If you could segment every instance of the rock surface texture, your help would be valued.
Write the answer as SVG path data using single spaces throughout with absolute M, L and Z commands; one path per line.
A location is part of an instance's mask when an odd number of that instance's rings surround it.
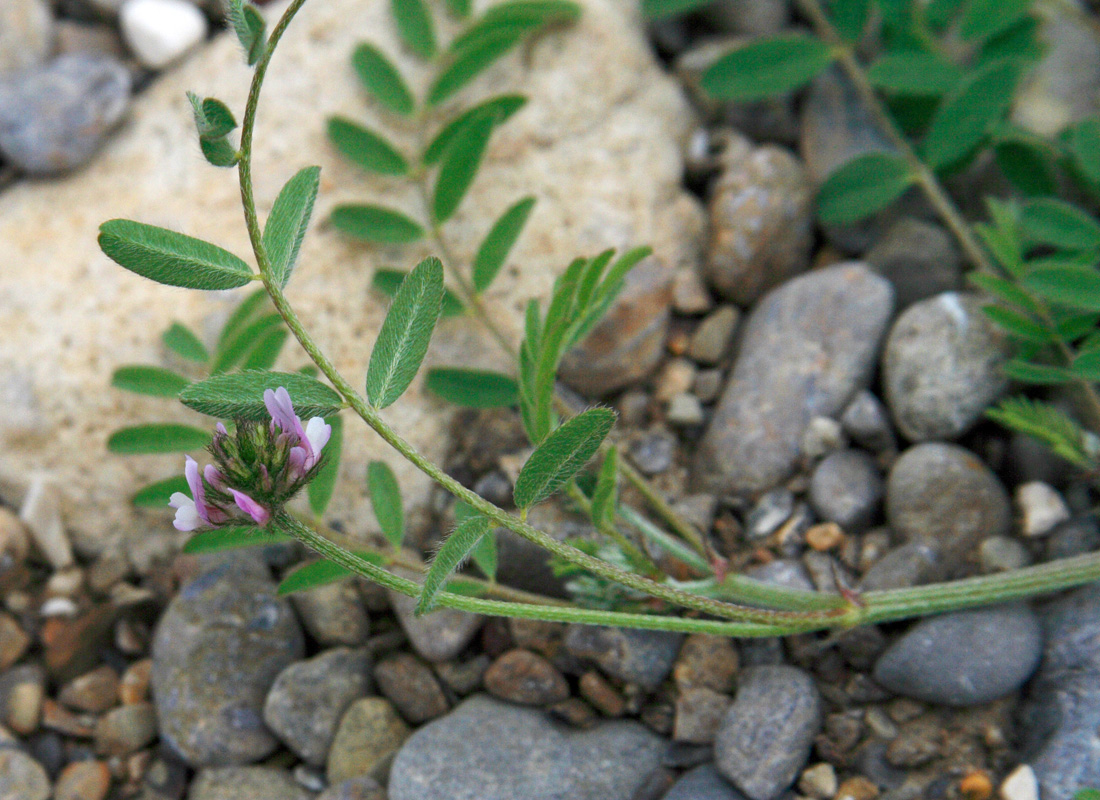
M 0 195 L 0 317 L 18 334 L 0 340 L 0 383 L 24 387 L 0 426 L 0 481 L 6 501 L 18 504 L 33 470 L 49 470 L 64 489 L 63 511 L 81 549 L 94 551 L 149 535 L 150 518 L 135 514 L 123 499 L 143 484 L 179 472 L 179 456 L 106 457 L 102 446 L 110 432 L 124 425 L 164 420 L 208 425 L 208 421 L 173 404 L 108 389 L 110 372 L 126 362 L 173 365 L 161 349 L 157 335 L 175 319 L 196 328 L 209 342 L 242 293 L 201 293 L 161 286 L 124 271 L 98 252 L 97 225 L 110 217 L 133 218 L 207 239 L 250 260 L 236 177 L 201 160 L 185 90 L 217 95 L 241 116 L 250 75 L 234 36 L 225 34 L 150 87 L 134 104 L 128 124 L 84 171 L 63 182 L 15 184 Z M 447 229 L 453 253 L 467 263 L 498 214 L 527 193 L 539 199 L 528 226 L 486 300 L 514 342 L 521 332 L 522 306 L 529 297 L 546 295 L 555 276 L 577 255 L 649 243 L 668 270 L 695 256 L 698 209 L 681 188 L 680 140 L 692 118 L 685 99 L 652 57 L 631 3 L 593 0 L 576 26 L 549 33 L 496 64 L 462 93 L 462 105 L 504 92 L 523 91 L 528 104 L 495 133 L 477 180 Z M 336 203 L 380 201 L 419 215 L 422 207 L 413 187 L 359 172 L 325 143 L 324 116 L 345 114 L 403 143 L 411 134 L 363 93 L 349 64 L 353 46 L 368 37 L 392 58 L 416 92 L 424 92 L 432 76 L 400 45 L 388 4 L 332 0 L 308 5 L 287 33 L 272 64 L 258 123 L 254 168 L 260 216 L 265 217 L 281 187 L 298 168 L 317 163 L 323 168 L 320 195 L 289 294 L 307 326 L 351 383 L 359 384 L 388 302 L 367 289 L 374 267 L 411 266 L 430 252 L 427 246 L 373 248 L 349 241 L 323 222 Z M 388 412 L 390 421 L 426 455 L 440 460 L 449 447 L 451 412 L 415 389 Z M 503 368 L 502 356 L 468 321 L 446 321 L 438 329 L 428 362 Z M 358 534 L 374 524 L 363 481 L 343 485 L 329 512 Z M 343 470 L 361 476 L 369 460 L 390 456 L 384 444 L 355 430 L 345 439 Z M 410 512 L 423 504 L 429 483 L 406 462 L 393 461 Z M 290 347 L 278 366 L 294 370 L 306 361 Z M 286 8 L 282 1 L 265 7 L 270 18 Z M 168 532 L 167 514 L 153 524 Z M 35 424 L 11 426 L 10 420 L 25 418 Z

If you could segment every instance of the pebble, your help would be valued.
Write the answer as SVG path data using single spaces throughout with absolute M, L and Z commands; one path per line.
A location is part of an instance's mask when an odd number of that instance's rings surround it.
M 705 414 L 700 398 L 688 393 L 683 393 L 675 396 L 670 401 L 666 414 L 666 418 L 669 424 L 679 427 L 699 425 L 705 421 Z
M 623 715 L 626 709 L 626 702 L 623 697 L 608 680 L 595 671 L 587 671 L 579 678 L 578 687 L 581 696 L 605 716 L 612 717 L 618 717 Z
M 815 551 L 822 552 L 833 550 L 843 545 L 846 541 L 844 531 L 838 523 L 829 522 L 812 525 L 805 533 L 806 544 Z
M 110 788 L 111 774 L 105 762 L 94 760 L 74 761 L 66 766 L 58 777 L 54 792 L 54 800 L 103 800 Z
M 1045 539 L 1045 560 L 1052 560 L 1084 554 L 1100 548 L 1100 525 L 1093 516 L 1077 517 L 1060 525 Z
M 989 774 L 984 770 L 973 770 L 966 775 L 959 781 L 959 792 L 965 800 L 990 800 L 993 794 L 993 786 Z
M 127 68 L 113 58 L 83 53 L 62 55 L 43 66 L 21 76 L 18 81 L 0 82 L 0 154 L 16 168 L 31 175 L 43 176 L 63 173 L 79 167 L 89 160 L 111 130 L 121 121 L 130 104 L 131 78 Z M 69 565 L 64 546 L 51 540 L 47 555 L 58 569 Z M 32 499 L 40 484 L 35 481 L 28 492 L 28 500 Z
M 56 37 L 56 54 L 61 55 L 80 52 L 101 54 L 120 59 L 125 57 L 125 49 L 117 30 L 112 26 L 81 22 L 68 18 L 61 18 L 55 21 Z
M 18 578 L 30 547 L 30 537 L 25 525 L 13 511 L 6 507 L 0 506 L 0 589 L 4 588 L 13 579 Z
M 306 630 L 314 640 L 323 647 L 344 646 L 354 647 L 365 643 L 370 633 L 370 623 L 354 580 L 349 579 L 336 582 L 291 595 L 291 600 L 301 619 Z
M 785 488 L 777 488 L 762 495 L 749 512 L 745 519 L 745 536 L 751 541 L 763 539 L 774 533 L 789 519 L 795 508 L 795 499 L 793 493 Z
M 104 665 L 74 679 L 61 688 L 58 698 L 61 702 L 73 709 L 96 713 L 101 713 L 113 707 L 119 701 L 119 675 L 110 665 Z
M 744 800 L 744 796 L 739 792 L 717 771 L 713 765 L 708 763 L 695 767 L 683 775 L 672 787 L 662 800 Z
M 261 800 L 311 800 L 312 794 L 296 784 L 292 776 L 286 770 L 268 767 L 249 766 L 203 769 L 195 776 L 187 796 L 187 800 Z
M 629 453 L 631 460 L 640 471 L 649 476 L 657 475 L 667 471 L 672 466 L 677 447 L 677 442 L 674 434 L 663 427 L 654 427 L 632 438 L 629 445 Z
M 24 631 L 15 618 L 5 613 L 0 612 L 0 671 L 7 669 L 19 660 L 28 648 L 31 642 L 30 636 Z
M 722 371 L 717 369 L 699 370 L 692 388 L 692 392 L 702 403 L 710 403 L 717 399 L 722 387 L 723 375 Z
M 33 478 L 20 509 L 20 518 L 30 533 L 33 541 L 56 571 L 64 570 L 75 563 L 71 545 L 65 530 L 60 509 L 60 496 L 57 484 L 40 474 Z M 3 121 L 5 100 L 4 87 L 0 84 L 0 149 L 3 145 L 4 125 Z
M 689 687 L 680 690 L 675 703 L 672 736 L 674 741 L 701 744 L 712 743 L 732 701 L 730 696 L 705 687 Z
M 1012 693 L 1026 682 L 1038 666 L 1042 653 L 1043 642 L 1039 622 L 1029 607 L 1022 603 L 948 613 L 920 621 L 887 649 L 875 664 L 873 675 L 876 682 L 888 690 L 907 697 L 932 703 L 955 706 L 978 705 Z
M 840 424 L 829 416 L 816 416 L 810 420 L 802 437 L 801 446 L 802 455 L 807 458 L 812 459 L 820 458 L 846 446 L 844 433 Z
M 822 702 L 812 678 L 795 667 L 779 665 L 750 668 L 742 673 L 737 694 L 718 731 L 715 743 L 715 762 L 719 771 L 752 800 L 771 800 L 791 786 L 806 763 L 814 737 L 818 734 L 823 722 Z
M 1040 800 L 1039 785 L 1034 771 L 1031 766 L 1025 764 L 1018 767 L 1009 774 L 1002 783 L 999 790 L 1002 800 Z
M 858 533 L 870 526 L 879 510 L 884 492 L 884 482 L 873 459 L 861 451 L 848 449 L 830 454 L 817 465 L 811 478 L 810 495 L 811 506 L 820 518 L 837 524 L 849 533 Z
M 326 773 L 329 783 L 335 783 L 371 773 L 382 766 L 401 746 L 410 735 L 410 729 L 387 700 L 375 697 L 367 697 L 356 701 L 344 712 L 327 755 Z
M 685 358 L 672 358 L 662 368 L 655 381 L 654 398 L 660 402 L 666 403 L 676 396 L 690 390 L 697 374 L 697 368 L 691 361 Z
M 899 430 L 911 441 L 955 439 L 967 431 L 981 418 L 983 411 L 1006 391 L 1009 383 L 1001 368 L 1011 353 L 1007 337 L 981 312 L 983 301 L 971 294 L 947 292 L 911 305 L 895 322 L 886 341 L 882 367 L 885 396 Z
M 879 789 L 871 780 L 862 776 L 855 776 L 845 780 L 841 783 L 834 800 L 875 800 L 879 795 Z
M 716 692 L 732 693 L 739 669 L 739 659 L 737 650 L 732 640 L 727 638 L 700 634 L 690 634 L 685 638 L 673 668 L 673 680 L 680 689 L 699 687 L 708 688 Z
M 577 658 L 593 661 L 607 676 L 638 686 L 647 691 L 653 691 L 663 682 L 670 672 L 683 640 L 682 635 L 663 631 L 650 631 L 572 624 L 567 629 L 564 644 L 566 651 Z
M 720 294 L 743 306 L 751 305 L 766 292 L 808 268 L 812 239 L 812 193 L 802 166 L 794 155 L 784 148 L 772 145 L 756 147 L 745 137 L 731 134 L 722 155 L 723 171 L 713 188 L 710 204 L 711 237 L 707 249 L 706 276 Z
M 740 318 L 740 312 L 735 306 L 723 305 L 704 318 L 692 335 L 688 350 L 689 357 L 700 364 L 713 365 L 720 362 L 730 346 Z
M 942 577 L 947 570 L 944 560 L 936 548 L 926 543 L 917 541 L 890 550 L 863 573 L 859 587 L 861 591 L 874 591 L 912 587 L 933 581 Z
M 162 738 L 193 766 L 244 764 L 264 757 L 276 749 L 279 742 L 263 722 L 262 714 L 265 696 L 281 670 L 303 656 L 303 635 L 288 600 L 277 597 L 266 567 L 246 555 L 225 559 L 182 588 L 169 605 L 157 626 L 152 646 L 152 682 Z
M 33 758 L 17 749 L 8 747 L 0 750 L 0 800 L 47 800 L 51 795 L 51 787 L 49 778 L 43 766 Z
M 519 798 L 559 798 L 573 800 L 630 800 L 660 766 L 667 742 L 634 721 L 609 721 L 586 730 L 570 730 L 554 724 L 540 711 L 507 704 L 484 695 L 470 698 L 446 716 L 417 729 L 397 755 L 392 766 L 388 791 L 390 800 L 515 800 Z
M 786 0 L 719 0 L 705 8 L 704 15 L 707 21 L 721 33 L 743 35 L 756 37 L 776 34 L 788 24 L 791 11 L 790 3 Z
M 308 659 L 291 664 L 280 672 L 267 695 L 263 708 L 263 718 L 268 727 L 295 753 L 304 761 L 315 766 L 322 766 L 343 714 L 354 701 L 368 694 L 371 688 L 370 661 L 367 651 L 335 648 Z
M 790 475 L 798 459 L 801 440 L 810 418 L 839 414 L 853 394 L 869 382 L 877 350 L 893 307 L 890 284 L 858 263 L 847 263 L 801 275 L 769 293 L 757 304 L 744 327 L 739 357 L 698 450 L 694 476 L 699 488 L 747 493 L 766 491 Z
M 874 453 L 891 452 L 896 450 L 897 445 L 887 409 L 875 395 L 866 390 L 862 390 L 855 395 L 842 414 L 840 419 L 843 430 L 856 444 Z
M 148 699 L 151 678 L 152 666 L 152 659 L 143 659 L 130 665 L 123 674 L 118 687 L 119 698 L 123 704 L 132 704 L 144 702 Z
M 39 65 L 49 57 L 55 38 L 53 14 L 48 3 L 43 0 L 6 0 L 0 7 L 0 79 Z
M 316 800 L 386 800 L 386 794 L 384 789 L 379 783 L 369 776 L 360 776 L 330 787 L 317 796 Z
M 1007 493 L 994 473 L 970 451 L 952 444 L 927 443 L 914 446 L 902 453 L 893 466 L 888 477 L 886 492 L 886 514 L 890 526 L 906 541 L 927 543 L 941 551 L 950 562 L 967 555 L 987 536 L 1008 535 L 1011 522 L 1011 510 Z
M 820 800 L 832 800 L 837 791 L 839 783 L 833 764 L 821 762 L 805 769 L 800 776 L 798 782 L 798 790 L 805 795 Z
M 26 736 L 34 732 L 39 726 L 45 694 L 45 675 L 38 665 L 24 665 L 11 668 L 0 675 L 0 708 L 3 712 L 3 721 L 14 733 Z
M 1031 562 L 1031 557 L 1027 549 L 1018 539 L 1002 536 L 993 536 L 983 540 L 979 548 L 979 559 L 982 571 L 986 573 L 1006 572 L 1028 566 Z
M 142 65 L 151 69 L 161 69 L 178 60 L 207 38 L 208 26 L 206 18 L 194 4 L 185 0 L 125 0 L 119 11 L 119 23 L 124 41 Z
M 95 726 L 94 735 L 97 754 L 108 756 L 117 756 L 130 754 L 147 746 L 157 738 L 157 721 L 155 708 L 152 703 L 141 703 L 118 707 L 104 714 Z
M 443 715 L 448 711 L 449 705 L 446 695 L 429 667 L 411 654 L 400 653 L 377 664 L 374 669 L 374 677 L 380 691 L 398 710 L 405 719 L 412 724 L 419 724 Z
M 420 617 L 415 616 L 416 599 L 391 591 L 386 592 L 398 621 L 418 655 L 430 662 L 442 662 L 453 658 L 459 654 L 480 630 L 484 619 L 472 614 L 447 608 L 442 608 Z
M 917 302 L 944 292 L 956 291 L 963 286 L 961 259 L 952 239 L 940 226 L 912 217 L 905 217 L 893 224 L 864 257 L 873 269 L 891 282 L 895 290 L 898 309 L 905 309 Z
M 694 315 L 706 313 L 713 307 L 714 303 L 702 277 L 695 268 L 685 268 L 677 271 L 672 283 L 672 301 L 674 310 L 679 314 L 688 315 Z
M 1019 515 L 1020 533 L 1027 538 L 1037 538 L 1049 534 L 1060 524 L 1070 519 L 1071 513 L 1063 498 L 1052 486 L 1039 481 L 1033 481 L 1018 486 L 1013 496 Z
M 560 702 L 569 697 L 569 687 L 563 675 L 547 660 L 541 656 L 524 649 L 513 649 L 497 658 L 483 676 L 485 688 L 496 697 L 518 704 L 538 706 Z

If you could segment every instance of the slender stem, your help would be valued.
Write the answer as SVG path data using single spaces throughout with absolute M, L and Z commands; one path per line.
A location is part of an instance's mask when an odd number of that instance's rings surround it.
M 596 530 L 616 543 L 628 559 L 636 563 L 644 564 L 651 576 L 663 576 L 662 571 L 649 555 L 631 541 L 613 525 L 602 521 L 596 525 Z M 567 493 L 585 515 L 591 517 L 592 503 L 577 486 L 575 481 L 571 481 L 567 489 Z

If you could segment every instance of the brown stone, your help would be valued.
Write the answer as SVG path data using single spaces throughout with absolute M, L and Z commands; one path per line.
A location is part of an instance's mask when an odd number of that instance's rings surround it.
M 105 603 L 93 607 L 76 618 L 52 617 L 42 626 L 41 637 L 45 650 L 45 660 L 48 672 L 54 679 L 64 681 L 77 676 L 97 666 L 101 647 L 110 640 L 117 611 L 113 605 Z
M 0 613 L 0 671 L 6 669 L 19 660 L 26 651 L 31 641 L 30 637 L 13 617 L 5 613 Z
M 624 714 L 626 707 L 624 698 L 607 679 L 595 671 L 590 671 L 582 675 L 579 682 L 579 689 L 582 696 L 605 716 L 618 717 Z
M 692 634 L 685 639 L 673 668 L 673 677 L 677 686 L 682 689 L 690 687 L 705 687 L 717 692 L 732 693 L 739 668 L 739 660 L 737 651 L 732 641 L 727 638 L 698 634 Z
M 844 530 L 836 522 L 826 522 L 813 525 L 805 532 L 806 543 L 813 549 L 820 552 L 832 550 L 842 545 L 845 541 Z
M 879 788 L 867 778 L 860 776 L 845 779 L 840 785 L 835 800 L 875 800 L 879 795 Z
M 565 700 L 569 695 L 568 685 L 559 671 L 545 658 L 524 649 L 514 649 L 502 655 L 489 667 L 484 677 L 485 688 L 492 694 L 502 699 L 526 705 L 547 705 Z
M 733 699 L 728 695 L 719 693 L 705 687 L 690 687 L 681 690 L 676 701 L 672 736 L 675 741 L 704 744 L 713 742 L 722 720 Z
M 410 735 L 411 731 L 388 701 L 382 698 L 369 697 L 358 700 L 349 707 L 342 718 L 327 757 L 327 778 L 330 783 L 335 783 L 363 775 L 368 775 L 386 763 Z
M 97 752 L 103 755 L 127 755 L 148 745 L 157 738 L 156 716 L 154 708 L 151 702 L 131 705 L 124 705 L 109 712 L 101 717 L 95 728 L 94 737 Z
M 402 653 L 378 663 L 374 668 L 374 677 L 380 691 L 398 710 L 409 723 L 418 724 L 445 714 L 449 708 L 446 696 L 431 670 L 425 663 L 408 653 Z
M 122 703 L 128 705 L 146 702 L 149 697 L 149 692 L 152 663 L 152 659 L 143 659 L 130 665 L 124 673 L 119 686 L 119 696 Z
M 54 800 L 104 800 L 110 787 L 111 776 L 106 764 L 95 760 L 86 760 L 71 763 L 65 767 L 58 777 L 54 792 Z
M 72 680 L 62 688 L 58 697 L 61 702 L 73 709 L 101 714 L 117 704 L 119 695 L 119 676 L 111 666 L 103 665 Z
M 93 735 L 97 719 L 95 715 L 87 713 L 81 714 L 74 713 L 49 697 L 43 700 L 41 720 L 42 727 L 69 736 L 81 738 L 87 738 Z

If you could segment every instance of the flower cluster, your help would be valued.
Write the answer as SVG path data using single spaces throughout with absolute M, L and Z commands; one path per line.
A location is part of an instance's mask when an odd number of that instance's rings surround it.
M 198 463 L 188 455 L 185 459 L 185 475 L 192 497 L 178 491 L 172 495 L 169 505 L 176 509 L 174 527 L 181 531 L 247 522 L 262 525 L 317 473 L 322 463 L 321 452 L 331 436 L 331 428 L 321 417 L 314 417 L 304 425 L 295 413 L 289 394 L 284 387 L 264 392 L 264 401 L 271 418 L 269 425 L 239 419 L 232 434 L 219 422 L 210 449 L 214 462 L 200 470 Z

